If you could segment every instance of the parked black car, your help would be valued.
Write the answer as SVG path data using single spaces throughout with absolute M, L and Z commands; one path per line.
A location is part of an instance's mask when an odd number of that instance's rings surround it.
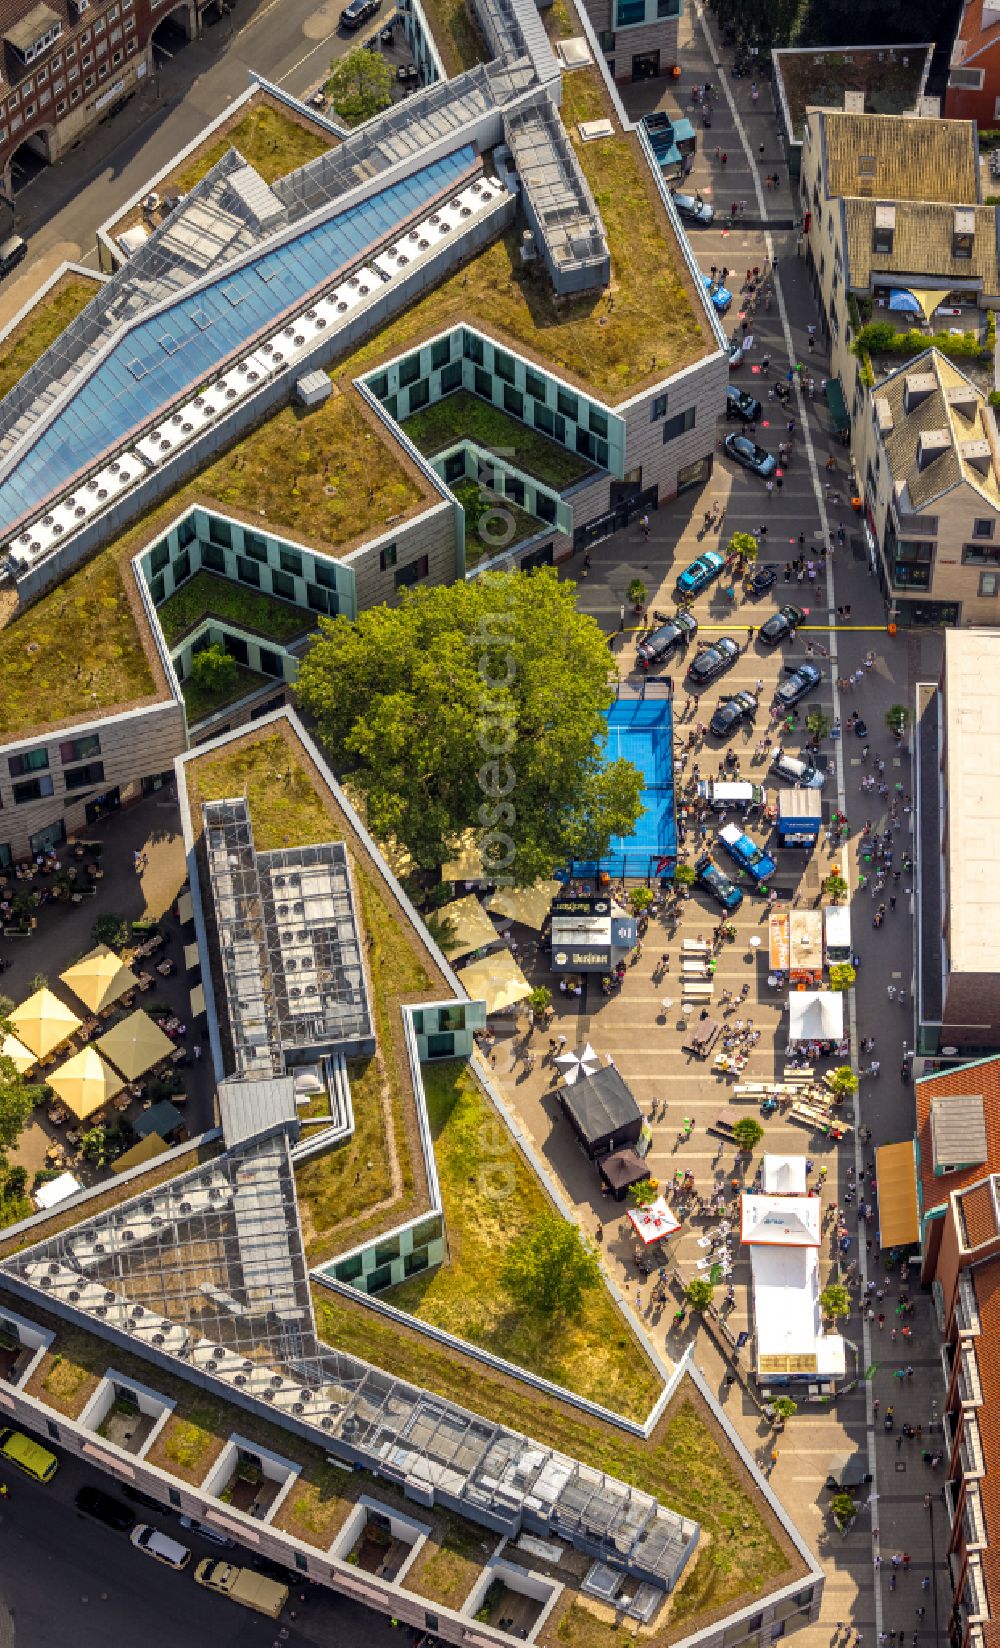
M 758 629 L 758 639 L 766 645 L 772 646 L 794 634 L 798 626 L 809 614 L 809 610 L 791 604 L 783 606 Z
M 812 663 L 805 663 L 797 667 L 787 666 L 788 676 L 777 689 L 774 696 L 775 702 L 783 707 L 790 707 L 817 687 L 821 679 L 821 671 Z
M 637 663 L 642 670 L 648 671 L 666 660 L 677 647 L 685 647 L 697 632 L 698 622 L 689 612 L 679 611 L 670 621 L 656 629 L 637 646 Z
M 118 1499 L 93 1486 L 85 1485 L 76 1493 L 74 1502 L 78 1511 L 102 1523 L 113 1530 L 128 1534 L 137 1522 L 128 1506 Z
M 721 636 L 712 645 L 702 649 L 691 662 L 688 672 L 689 679 L 695 686 L 703 686 L 721 674 L 733 664 L 739 656 L 740 650 L 738 643 L 731 637 Z
M 743 902 L 743 891 L 716 865 L 709 855 L 705 854 L 694 865 L 697 884 L 712 896 L 728 914 L 736 911 Z
M 354 31 L 370 18 L 378 13 L 381 8 L 382 0 L 349 0 L 348 5 L 340 12 L 340 26 L 350 32 Z
M 758 709 L 758 699 L 750 692 L 742 690 L 720 701 L 710 721 L 709 730 L 712 735 L 719 738 L 729 737 L 744 721 L 753 721 Z
M 731 434 L 726 436 L 723 444 L 726 451 L 736 462 L 756 475 L 765 480 L 773 476 L 777 468 L 777 459 L 748 437 L 741 434 Z
M 762 403 L 747 392 L 729 384 L 726 391 L 726 419 L 737 419 L 745 423 L 754 423 L 759 421 L 763 412 Z
M 778 574 L 778 567 L 766 564 L 756 566 L 749 580 L 749 592 L 751 597 L 755 598 L 764 593 L 776 583 Z

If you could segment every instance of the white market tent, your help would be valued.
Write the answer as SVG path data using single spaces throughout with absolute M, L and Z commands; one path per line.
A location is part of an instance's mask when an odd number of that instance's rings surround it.
M 84 1188 L 82 1184 L 72 1173 L 67 1171 L 53 1179 L 42 1183 L 34 1193 L 34 1200 L 39 1210 L 47 1210 L 80 1191 Z
M 751 1245 L 759 1244 L 782 1247 L 818 1247 L 821 1237 L 822 1199 L 818 1196 L 763 1195 L 745 1192 L 741 1198 L 741 1241 Z
M 680 1222 L 673 1214 L 663 1197 L 660 1196 L 646 1206 L 628 1209 L 628 1217 L 636 1233 L 646 1246 L 674 1233 L 681 1228 Z
M 580 1076 L 593 1074 L 601 1068 L 600 1059 L 589 1042 L 582 1049 L 560 1054 L 555 1058 L 554 1063 L 561 1071 L 566 1085 L 573 1085 Z
M 831 991 L 794 991 L 789 998 L 789 1043 L 816 1040 L 841 1040 L 844 1034 L 844 993 Z
M 758 1374 L 767 1375 L 784 1372 L 805 1373 L 828 1379 L 843 1377 L 846 1370 L 845 1343 L 840 1333 L 825 1333 L 820 1305 L 819 1253 L 816 1247 L 773 1246 L 765 1244 L 751 1247 L 755 1346 Z
M 806 1157 L 802 1155 L 782 1155 L 766 1151 L 761 1159 L 761 1186 L 765 1195 L 805 1195 L 807 1183 Z

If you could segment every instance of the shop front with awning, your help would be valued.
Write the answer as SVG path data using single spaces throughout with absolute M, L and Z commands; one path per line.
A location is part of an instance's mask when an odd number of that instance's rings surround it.
M 832 377 L 826 380 L 825 391 L 826 399 L 833 423 L 834 429 L 838 434 L 846 434 L 850 427 L 850 419 L 842 386 L 839 377 Z
M 917 1191 L 917 1166 L 914 1140 L 910 1140 L 876 1147 L 876 1178 L 878 1186 L 879 1241 L 882 1251 L 895 1248 L 908 1249 L 919 1246 L 920 1230 Z

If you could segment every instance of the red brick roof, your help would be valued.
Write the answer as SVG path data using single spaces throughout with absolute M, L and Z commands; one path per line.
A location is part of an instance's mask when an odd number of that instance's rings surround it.
M 992 1240 L 999 1234 L 995 1201 L 992 1182 L 988 1181 L 961 1193 L 957 1198 L 964 1227 L 965 1247 L 974 1248 Z
M 967 0 L 961 15 L 956 38 L 966 43 L 966 50 L 961 60 L 953 66 L 960 67 L 968 63 L 973 55 L 984 46 L 1000 39 L 1000 23 L 993 21 L 984 30 L 983 23 L 983 0 Z
M 915 1084 L 916 1106 L 916 1128 L 923 1215 L 944 1203 L 952 1193 L 974 1184 L 992 1172 L 1000 1172 L 1000 1055 L 920 1079 Z M 987 1162 L 939 1177 L 934 1171 L 930 1121 L 931 1102 L 936 1098 L 981 1095 L 983 1099 L 987 1138 Z

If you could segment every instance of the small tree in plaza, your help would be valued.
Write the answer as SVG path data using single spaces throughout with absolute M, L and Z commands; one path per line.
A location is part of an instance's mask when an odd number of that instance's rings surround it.
M 850 1312 L 850 1297 L 847 1287 L 840 1283 L 830 1283 L 820 1292 L 819 1303 L 825 1317 L 831 1320 L 848 1316 Z
M 580 1312 L 585 1294 L 600 1283 L 601 1271 L 597 1252 L 582 1236 L 578 1228 L 555 1213 L 548 1213 L 533 1221 L 509 1246 L 501 1274 L 502 1282 L 517 1302 L 545 1316 L 575 1316 Z
M 648 596 L 647 586 L 636 576 L 628 584 L 626 594 L 628 600 L 636 611 L 641 610 L 646 604 Z
M 637 916 L 650 907 L 654 900 L 654 895 L 649 888 L 640 886 L 632 889 L 629 895 L 629 904 L 633 915 Z
M 690 887 L 695 882 L 695 873 L 693 867 L 686 863 L 678 863 L 675 869 L 674 878 L 675 885 L 684 888 Z
M 831 990 L 843 992 L 851 988 L 856 980 L 856 969 L 849 963 L 835 963 L 830 966 L 829 973 L 829 985 Z
M 639 1207 L 646 1206 L 655 1201 L 659 1193 L 659 1182 L 651 1178 L 647 1178 L 629 1187 L 629 1193 L 635 1205 Z
M 892 704 L 885 715 L 885 723 L 888 729 L 898 738 L 902 737 L 908 724 L 909 718 L 909 710 L 904 704 Z
M 845 1065 L 834 1070 L 829 1080 L 829 1086 L 836 1099 L 842 1100 L 852 1096 L 858 1090 L 858 1078 L 849 1066 Z
M 714 1295 L 714 1285 L 706 1279 L 698 1277 L 691 1280 L 685 1287 L 685 1298 L 693 1310 L 703 1312 L 711 1306 Z
M 764 1129 L 754 1117 L 748 1116 L 739 1119 L 733 1126 L 733 1138 L 742 1151 L 750 1154 L 764 1137 Z
M 749 566 L 756 561 L 758 554 L 758 543 L 753 534 L 746 532 L 734 532 L 730 538 L 727 548 L 727 555 L 734 558 L 742 566 Z
M 786 1396 L 778 1396 L 772 1400 L 770 1404 L 772 1415 L 783 1424 L 789 1418 L 793 1416 L 798 1410 L 797 1402 Z
M 829 733 L 831 726 L 831 721 L 824 711 L 818 708 L 810 711 L 807 715 L 805 721 L 806 728 L 817 744 Z
M 839 1532 L 845 1533 L 857 1514 L 857 1507 L 851 1495 L 847 1493 L 838 1493 L 831 1498 L 830 1509 Z
M 833 903 L 841 903 L 847 896 L 849 892 L 849 885 L 841 874 L 835 870 L 825 878 L 822 884 L 822 890 Z
M 388 108 L 391 102 L 392 69 L 380 53 L 362 47 L 331 64 L 331 71 L 323 89 L 337 113 L 347 124 L 357 125 Z

